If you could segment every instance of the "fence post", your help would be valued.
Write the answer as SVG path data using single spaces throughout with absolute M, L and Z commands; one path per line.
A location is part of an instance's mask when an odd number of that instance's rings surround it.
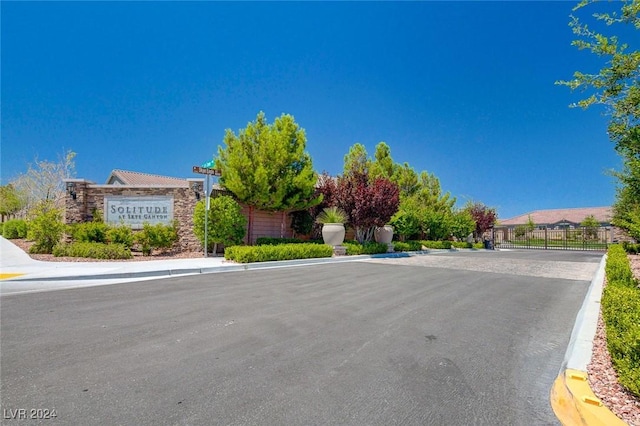
M 549 249 L 548 248 L 548 238 L 547 229 L 548 229 L 546 225 L 545 226 L 544 230 L 545 240 L 545 250 Z

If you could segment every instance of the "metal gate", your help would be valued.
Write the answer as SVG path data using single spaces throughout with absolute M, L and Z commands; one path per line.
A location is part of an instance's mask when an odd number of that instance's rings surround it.
M 494 227 L 492 234 L 494 247 L 498 249 L 503 248 L 558 250 L 577 250 L 606 251 L 608 246 L 613 240 L 612 228 L 606 227 L 568 227 L 562 228 L 538 227 L 530 229 L 523 225 L 514 228 L 506 227 Z

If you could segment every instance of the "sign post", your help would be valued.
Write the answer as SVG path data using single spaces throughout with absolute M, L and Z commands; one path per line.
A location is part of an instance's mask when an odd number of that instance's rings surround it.
M 208 257 L 208 216 L 210 209 L 210 196 L 209 198 L 210 190 L 210 176 L 221 176 L 221 170 L 214 168 L 214 162 L 215 161 L 211 160 L 199 166 L 193 166 L 192 173 L 204 174 L 208 177 L 206 178 L 205 191 L 205 207 L 204 230 L 204 257 Z

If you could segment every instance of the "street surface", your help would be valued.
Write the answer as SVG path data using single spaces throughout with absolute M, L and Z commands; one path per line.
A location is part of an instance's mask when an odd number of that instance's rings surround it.
M 558 424 L 547 402 L 550 388 L 560 368 L 575 319 L 602 253 L 524 251 L 498 252 L 479 251 L 264 270 L 211 274 L 28 294 L 6 295 L 1 298 L 0 348 L 2 424 L 139 425 L 310 425 L 315 424 L 354 425 L 539 425 Z M 32 410 L 56 410 L 54 420 L 28 420 Z M 16 420 L 18 410 L 25 410 L 27 420 Z

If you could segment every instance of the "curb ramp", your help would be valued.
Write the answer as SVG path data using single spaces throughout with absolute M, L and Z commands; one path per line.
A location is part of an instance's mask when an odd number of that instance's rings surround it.
M 591 426 L 624 426 L 628 424 L 621 420 L 602 403 L 595 395 L 589 385 L 587 373 L 579 370 L 567 369 L 558 376 L 551 390 L 550 399 L 552 408 L 556 416 L 564 426 L 576 426 L 580 425 Z

